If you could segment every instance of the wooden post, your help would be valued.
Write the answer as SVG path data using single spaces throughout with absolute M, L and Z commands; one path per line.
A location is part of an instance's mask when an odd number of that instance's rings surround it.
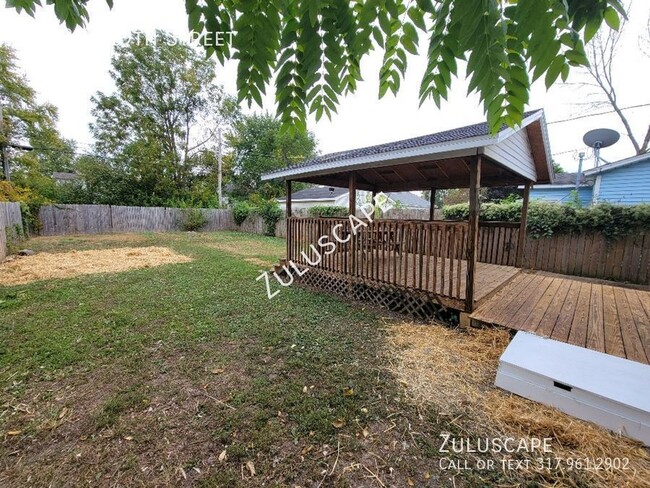
M 351 172 L 349 176 L 349 215 L 356 215 L 356 173 Z
M 433 221 L 435 217 L 435 204 L 436 190 L 435 188 L 431 188 L 430 193 L 430 204 L 429 221 Z
M 529 197 L 531 184 L 527 182 L 524 188 L 524 193 L 522 207 L 522 213 L 520 221 L 516 261 L 516 267 L 522 268 L 525 248 L 526 238 L 527 217 L 527 213 L 529 201 Z
M 292 199 L 291 188 L 292 184 L 291 180 L 286 180 L 286 194 L 287 192 L 286 201 L 286 216 L 287 218 L 291 217 L 292 213 Z
M 467 265 L 466 288 L 466 302 L 465 306 L 466 312 L 472 313 L 474 306 L 475 270 L 476 269 L 479 225 L 479 215 L 480 205 L 479 198 L 481 167 L 481 156 L 479 155 L 469 163 L 470 173 L 469 200 L 469 217 L 467 243 Z
M 356 173 L 351 172 L 349 176 L 349 215 L 356 215 Z M 350 275 L 356 275 L 356 240 L 354 235 L 352 233 L 348 248 L 350 255 L 348 261 L 350 266 L 349 271 Z
M 290 220 L 292 209 L 292 192 L 291 188 L 292 184 L 291 180 L 286 180 L 286 203 L 285 201 L 286 208 L 285 213 L 286 211 L 286 241 L 287 245 L 286 258 L 288 260 L 292 259 L 291 253 L 292 239 L 292 235 L 291 224 Z

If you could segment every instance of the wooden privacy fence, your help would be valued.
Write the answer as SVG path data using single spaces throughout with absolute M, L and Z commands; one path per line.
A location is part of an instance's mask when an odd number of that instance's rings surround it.
M 17 237 L 18 230 L 22 234 L 23 227 L 21 210 L 19 203 L 11 202 L 0 202 L 0 262 L 6 257 L 7 253 L 8 242 L 12 239 Z
M 526 240 L 523 267 L 571 275 L 613 280 L 648 285 L 650 280 L 650 230 L 611 240 L 599 233 L 589 234 L 570 234 Z
M 525 243 L 522 268 L 540 270 L 570 275 L 629 282 L 639 284 L 650 284 L 650 230 L 633 234 L 617 239 L 608 239 L 600 233 L 563 234 L 535 239 L 528 236 Z M 515 266 L 518 241 L 518 224 L 503 222 L 480 222 L 478 260 L 485 263 Z
M 39 214 L 40 224 L 40 234 L 46 236 L 57 235 L 111 233 L 116 232 L 161 232 L 181 230 L 183 219 L 183 210 L 178 208 L 113 206 L 105 205 L 50 205 L 41 207 Z M 257 216 L 251 216 L 239 227 L 235 222 L 231 210 L 225 209 L 201 209 L 207 220 L 206 225 L 201 229 L 206 231 L 229 230 L 264 234 L 264 225 L 262 219 Z M 283 226 L 279 222 L 276 229 L 281 231 Z

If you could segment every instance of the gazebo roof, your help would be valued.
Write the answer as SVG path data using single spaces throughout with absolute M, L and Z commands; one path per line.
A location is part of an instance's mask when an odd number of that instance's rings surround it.
M 552 177 L 550 152 L 543 109 L 525 113 L 521 126 L 515 129 L 504 127 L 495 135 L 491 135 L 485 122 L 423 136 L 367 147 L 323 155 L 292 166 L 265 174 L 262 179 L 268 180 L 281 178 L 332 186 L 347 187 L 350 172 L 356 173 L 358 189 L 386 191 L 417 190 L 421 189 L 466 187 L 469 183 L 468 157 L 483 155 L 481 186 L 501 186 L 521 184 L 529 181 L 543 183 L 551 182 Z

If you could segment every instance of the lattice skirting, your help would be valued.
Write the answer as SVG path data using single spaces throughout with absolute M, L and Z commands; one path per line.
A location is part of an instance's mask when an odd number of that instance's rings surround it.
M 420 319 L 441 319 L 441 313 L 446 313 L 447 309 L 436 296 L 393 286 L 388 284 L 366 281 L 311 268 L 299 279 L 296 275 L 297 282 L 303 286 L 336 294 L 348 298 L 374 304 L 395 312 L 407 314 Z

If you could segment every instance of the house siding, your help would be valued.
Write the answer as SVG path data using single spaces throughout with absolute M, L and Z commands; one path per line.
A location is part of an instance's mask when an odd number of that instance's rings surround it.
M 615 204 L 621 204 L 630 205 L 644 203 L 650 203 L 650 158 L 648 160 L 601 173 L 600 191 L 598 197 L 598 203 L 607 202 Z
M 485 147 L 484 152 L 486 156 L 506 165 L 521 175 L 533 181 L 537 181 L 537 177 L 535 165 L 526 131 L 520 130 L 511 135 L 501 142 L 497 144 Z
M 538 200 L 554 202 L 567 203 L 571 201 L 571 196 L 572 188 L 550 188 L 539 187 L 531 189 L 530 198 Z M 586 206 L 591 205 L 592 201 L 592 187 L 581 187 L 578 191 L 578 195 L 581 205 Z

